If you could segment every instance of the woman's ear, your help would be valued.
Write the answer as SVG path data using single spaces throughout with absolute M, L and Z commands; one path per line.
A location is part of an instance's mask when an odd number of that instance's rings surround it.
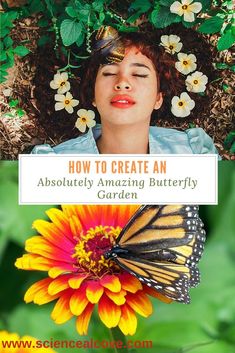
M 163 101 L 163 97 L 162 92 L 159 92 L 157 95 L 157 97 L 154 108 L 156 110 L 160 109 L 160 108 L 162 105 Z

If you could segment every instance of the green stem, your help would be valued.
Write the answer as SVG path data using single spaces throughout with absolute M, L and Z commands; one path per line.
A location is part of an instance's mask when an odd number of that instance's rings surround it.
M 121 332 L 119 328 L 115 327 L 110 329 L 110 333 L 111 341 L 114 342 L 114 352 L 119 353 L 128 353 L 127 341 L 125 335 Z

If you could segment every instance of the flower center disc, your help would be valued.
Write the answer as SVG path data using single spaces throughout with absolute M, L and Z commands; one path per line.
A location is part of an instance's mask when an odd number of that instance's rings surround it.
M 182 8 L 183 10 L 187 10 L 188 6 L 189 5 L 183 5 Z
M 121 229 L 120 227 L 98 226 L 95 228 L 90 228 L 85 235 L 82 235 L 79 241 L 75 247 L 75 252 L 73 257 L 77 258 L 77 262 L 82 268 L 90 273 L 99 277 L 103 275 L 108 272 L 117 272 L 119 267 L 111 260 L 104 257 L 105 253 L 111 249 L 116 239 L 120 233 Z
M 187 61 L 183 61 L 183 63 L 185 66 L 189 64 L 188 63 Z
M 179 106 L 183 106 L 183 102 L 181 100 L 178 104 Z
M 170 45 L 169 48 L 171 50 L 174 48 L 173 45 Z
M 198 80 L 194 80 L 194 82 L 193 80 L 194 84 L 198 84 Z
M 70 102 L 70 100 L 65 100 L 65 104 L 68 105 Z
M 65 84 L 65 82 L 63 80 L 60 84 L 60 86 L 66 85 Z
M 87 118 L 83 117 L 80 119 L 84 122 L 86 122 L 86 119 Z

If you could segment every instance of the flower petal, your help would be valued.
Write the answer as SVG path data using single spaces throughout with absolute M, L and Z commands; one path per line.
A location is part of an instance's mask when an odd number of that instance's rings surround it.
M 142 285 L 140 281 L 135 277 L 127 273 L 123 273 L 125 274 L 119 275 L 119 279 L 121 283 L 121 287 L 125 290 L 132 293 L 136 293 L 137 291 L 142 289 Z
M 178 14 L 180 16 L 184 15 L 183 14 L 182 5 L 179 1 L 175 1 L 170 7 L 170 12 Z
M 98 312 L 101 320 L 108 328 L 115 327 L 118 325 L 121 315 L 121 308 L 115 304 L 105 295 L 103 295 L 99 302 L 98 307 Z
M 57 111 L 61 110 L 65 108 L 64 105 L 64 103 L 59 103 L 61 102 L 55 104 L 55 111 Z
M 69 284 L 68 281 L 71 277 L 71 274 L 66 274 L 68 275 L 63 275 L 53 280 L 50 284 L 48 288 L 48 292 L 50 295 L 54 295 L 64 290 L 69 288 Z
M 55 94 L 54 99 L 55 97 L 55 100 L 60 102 L 64 102 L 65 96 L 62 94 Z
M 87 277 L 89 275 L 85 274 L 77 274 L 77 275 L 73 277 L 68 280 L 69 286 L 74 289 L 79 289 L 82 283 Z
M 121 289 L 121 284 L 117 276 L 113 275 L 106 275 L 101 278 L 100 283 L 102 286 L 108 289 L 113 292 L 119 292 Z
M 103 294 L 104 290 L 103 286 L 102 286 L 98 283 L 100 282 L 90 281 L 87 286 L 86 292 L 86 296 L 90 303 L 94 304 L 98 302 Z
M 39 281 L 35 283 L 31 286 L 30 286 L 26 292 L 24 297 L 24 301 L 27 303 L 29 303 L 33 301 L 35 296 L 41 289 L 46 288 L 47 291 L 48 287 L 52 280 L 50 278 L 46 278 L 44 279 Z
M 78 290 L 75 291 L 70 300 L 70 309 L 73 314 L 77 316 L 79 316 L 84 310 L 88 304 L 89 302 L 86 296 L 86 290 L 85 285 Z
M 135 314 L 133 310 L 127 305 L 123 305 L 121 308 L 121 317 L 118 325 L 120 329 L 123 333 L 125 335 L 134 335 L 136 331 L 137 325 L 137 319 Z
M 110 291 L 107 289 L 106 288 L 105 293 L 115 304 L 119 305 L 123 305 L 126 301 L 125 297 L 127 292 L 124 290 L 119 291 L 121 292 L 115 293 L 114 293 Z
M 191 9 L 189 10 L 195 13 L 199 13 L 200 12 L 202 8 L 202 4 L 199 2 L 195 2 L 191 4 L 189 8 Z
M 126 301 L 131 308 L 135 311 L 142 316 L 147 317 L 152 314 L 152 306 L 151 302 L 147 296 L 143 291 L 138 291 L 138 292 L 134 294 L 128 293 L 126 297 Z
M 68 105 L 66 107 L 65 105 L 65 110 L 70 114 L 72 114 L 74 112 L 74 108 L 73 110 L 72 106 Z
M 93 311 L 94 305 L 90 303 L 89 303 L 81 315 L 79 315 L 76 321 L 76 328 L 79 334 L 82 335 L 87 335 L 88 329 L 89 324 L 91 316 Z
M 51 314 L 51 318 L 58 324 L 62 324 L 66 322 L 70 319 L 71 319 L 73 315 L 70 310 L 69 303 L 70 298 L 72 293 L 71 291 L 67 291 L 64 295 L 59 298 L 55 305 L 53 310 Z

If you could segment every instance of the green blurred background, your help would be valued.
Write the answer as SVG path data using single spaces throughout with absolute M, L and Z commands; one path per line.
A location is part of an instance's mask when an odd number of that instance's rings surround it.
M 205 226 L 208 238 L 204 255 L 199 265 L 202 279 L 200 286 L 191 290 L 192 303 L 188 305 L 175 303 L 168 305 L 154 299 L 154 313 L 149 319 L 138 317 L 138 327 L 136 335 L 128 338 L 134 340 L 153 340 L 153 349 L 138 349 L 137 352 L 171 353 L 235 353 L 235 163 L 223 161 L 219 163 L 219 206 L 200 206 L 200 214 Z M 1 287 L 0 296 L 0 329 L 5 329 L 11 332 L 16 332 L 22 335 L 27 334 L 42 340 L 53 339 L 83 340 L 92 338 L 97 340 L 110 339 L 109 331 L 99 320 L 95 314 L 92 318 L 88 337 L 80 337 L 76 332 L 74 319 L 63 325 L 56 325 L 50 318 L 50 313 L 54 304 L 44 305 L 40 307 L 34 304 L 24 304 L 23 297 L 26 289 L 37 280 L 44 277 L 44 273 L 31 272 L 18 270 L 14 267 L 15 259 L 24 253 L 24 241 L 35 233 L 31 228 L 32 220 L 45 217 L 44 212 L 50 206 L 18 206 L 18 179 L 17 162 L 0 161 L 0 283 Z M 56 349 L 57 352 L 74 352 L 74 349 Z M 82 349 L 83 352 L 97 352 L 97 349 Z M 102 348 L 102 352 L 109 352 Z

